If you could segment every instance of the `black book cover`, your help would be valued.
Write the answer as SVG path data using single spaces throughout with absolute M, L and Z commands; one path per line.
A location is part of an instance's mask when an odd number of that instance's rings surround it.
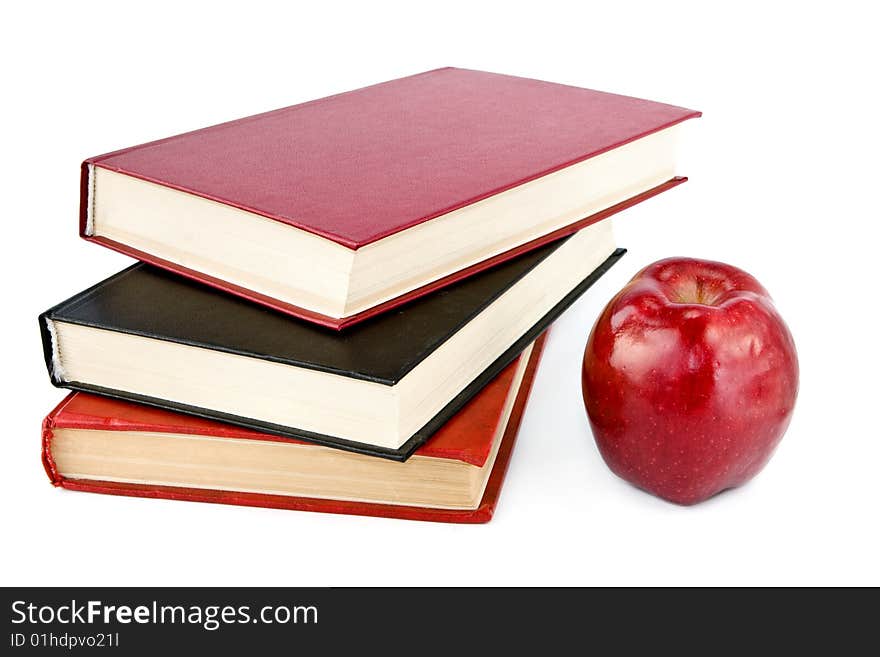
M 274 311 L 139 262 L 40 315 L 40 324 L 46 363 L 54 385 L 106 395 L 227 422 L 262 431 L 372 455 L 404 461 L 477 392 L 520 354 L 545 328 L 623 255 L 623 248 L 616 251 L 510 347 L 399 449 L 388 449 L 183 404 L 78 382 L 61 380 L 53 370 L 52 339 L 47 325 L 50 320 L 93 327 L 262 359 L 392 386 L 557 248 L 565 239 L 527 254 L 339 333 Z

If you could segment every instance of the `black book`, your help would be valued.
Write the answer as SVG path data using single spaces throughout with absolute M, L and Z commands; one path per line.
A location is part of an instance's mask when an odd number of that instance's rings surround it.
M 614 247 L 609 222 L 599 222 L 566 239 L 544 247 L 339 333 L 287 316 L 144 264 L 134 265 L 40 315 L 45 358 L 54 385 L 134 401 L 362 453 L 404 460 L 512 360 L 624 253 Z

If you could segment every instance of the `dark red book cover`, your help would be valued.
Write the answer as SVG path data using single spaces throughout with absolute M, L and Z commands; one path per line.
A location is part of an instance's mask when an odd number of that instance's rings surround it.
M 88 159 L 82 166 L 81 229 L 82 236 L 145 261 L 305 319 L 337 329 L 350 325 L 584 227 L 684 181 L 677 177 L 608 209 L 355 315 L 332 318 L 253 291 L 103 237 L 89 235 L 90 167 L 103 168 L 235 207 L 312 233 L 354 250 L 396 233 L 549 174 L 697 116 L 699 112 L 652 101 L 523 78 L 468 70 L 444 68 L 253 116 Z
M 44 467 L 53 485 L 73 490 L 110 494 L 263 507 L 456 523 L 484 523 L 490 520 L 494 512 L 547 333 L 534 343 L 482 500 L 474 510 L 451 510 L 228 491 L 66 478 L 58 472 L 52 454 L 53 431 L 64 428 L 188 434 L 236 439 L 287 442 L 297 441 L 214 421 L 82 392 L 70 393 L 45 419 L 42 426 L 42 458 Z M 499 422 L 503 420 L 503 408 L 516 374 L 519 359 L 506 368 L 414 454 L 423 456 L 462 461 L 479 467 L 485 463 L 491 452 L 493 435 Z

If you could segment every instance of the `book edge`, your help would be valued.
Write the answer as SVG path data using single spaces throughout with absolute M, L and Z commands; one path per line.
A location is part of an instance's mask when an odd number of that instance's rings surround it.
M 190 488 L 153 486 L 69 479 L 47 472 L 53 485 L 76 491 L 128 496 L 271 508 L 451 523 L 479 524 L 488 522 L 492 519 L 506 476 L 510 460 L 544 347 L 547 331 L 536 341 L 503 437 L 501 446 L 480 503 L 475 510 L 456 510 L 338 501 L 312 498 L 246 493 L 232 493 Z M 49 446 L 44 434 L 43 453 L 51 458 Z M 47 417 L 46 422 L 60 411 L 59 406 Z M 62 403 L 66 403 L 73 395 L 69 395 Z
M 352 315 L 341 317 L 328 316 L 248 289 L 238 285 L 186 267 L 102 236 L 86 235 L 81 232 L 83 239 L 194 281 L 248 300 L 284 314 L 337 331 L 343 331 L 367 320 L 487 270 L 514 258 L 571 235 L 581 229 L 612 216 L 686 182 L 688 178 L 684 176 L 675 176 L 669 180 L 623 201 L 535 239 L 467 267 Z
M 157 335 L 146 330 L 114 327 L 101 322 L 69 317 L 71 312 L 86 302 L 104 287 L 135 271 L 151 267 L 151 263 L 138 262 L 58 304 L 41 315 L 41 319 L 46 318 L 46 327 L 50 348 L 54 343 L 49 321 L 57 321 L 69 324 L 188 346 L 212 351 L 246 357 L 279 364 L 392 387 L 398 383 L 437 349 L 473 320 L 553 254 L 570 235 L 553 243 L 544 245 L 548 250 L 529 266 L 508 280 L 503 287 L 496 289 L 456 325 L 442 334 L 437 335 L 394 372 L 389 374 L 338 369 L 324 364 L 234 348 L 219 344 L 208 344 L 193 338 L 172 338 Z M 169 270 L 157 267 L 163 274 Z M 504 262 L 509 262 L 514 258 L 509 258 Z M 523 258 L 529 253 L 522 253 Z
M 618 261 L 626 253 L 625 249 L 617 248 L 610 256 L 527 331 L 420 429 L 397 449 L 386 448 L 348 440 L 343 438 L 299 430 L 294 427 L 288 427 L 169 401 L 100 387 L 73 381 L 56 381 L 53 376 L 52 384 L 58 387 L 83 391 L 236 425 L 252 430 L 305 441 L 353 452 L 404 462 L 453 415 L 459 410 L 505 367 L 516 358 L 528 344 L 536 340 L 553 321 Z
M 157 433 L 260 442 L 288 443 L 316 447 L 311 443 L 256 431 L 238 426 L 160 409 L 152 409 L 171 417 L 133 418 L 128 415 L 129 409 L 100 408 L 94 411 L 93 403 L 117 403 L 127 407 L 137 407 L 142 405 L 131 402 L 74 390 L 45 420 L 51 422 L 51 430 L 66 429 Z M 491 452 L 491 441 L 480 440 L 480 447 L 474 446 L 474 440 L 469 446 L 445 447 L 436 444 L 438 439 L 437 434 L 418 449 L 412 456 L 458 461 L 482 468 Z M 480 398 L 490 386 L 503 391 L 503 398 L 498 399 L 497 394 L 491 396 L 485 403 L 497 405 L 493 414 L 496 428 L 504 416 L 504 408 L 508 402 L 520 362 L 524 354 L 520 354 L 514 361 L 474 396 L 450 421 L 458 418 L 472 404 L 482 405 Z M 76 407 L 76 400 L 84 401 L 85 406 Z M 474 415 L 479 418 L 483 418 L 483 412 L 478 410 Z M 531 346 L 543 340 L 546 331 Z M 209 426 L 202 426 L 203 421 L 209 422 Z M 446 429 L 445 424 L 438 433 Z

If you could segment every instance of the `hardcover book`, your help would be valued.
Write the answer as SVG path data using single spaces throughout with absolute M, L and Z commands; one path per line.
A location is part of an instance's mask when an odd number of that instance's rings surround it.
M 447 67 L 86 159 L 82 167 L 80 228 L 82 237 L 283 312 L 338 330 L 578 230 L 685 180 L 674 174 L 676 138 L 680 123 L 700 113 L 666 104 L 546 82 Z
M 72 393 L 44 420 L 42 435 L 43 464 L 52 484 L 74 490 L 124 495 L 450 522 L 486 522 L 492 517 L 545 338 L 541 337 L 474 397 L 404 464 L 246 430 L 235 426 L 81 392 Z
M 399 460 L 405 459 L 509 363 L 624 253 L 615 248 L 609 222 L 600 222 L 579 232 L 340 333 L 259 306 L 142 263 L 133 266 L 49 310 L 40 317 L 46 363 L 54 384 L 190 413 L 277 434 Z

